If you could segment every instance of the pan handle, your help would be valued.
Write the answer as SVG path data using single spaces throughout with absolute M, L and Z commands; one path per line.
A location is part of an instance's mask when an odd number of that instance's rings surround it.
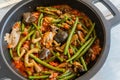
M 108 23 L 110 23 L 111 27 L 112 27 L 116 25 L 120 22 L 120 13 L 118 9 L 108 0 L 101 0 L 101 1 L 103 4 L 104 5 L 109 9 L 113 16 L 114 17 L 109 20 L 108 19 Z
M 113 16 L 112 18 L 108 20 L 106 18 L 105 21 L 109 23 L 111 28 L 116 25 L 120 22 L 120 13 L 118 9 L 110 2 L 112 1 L 106 0 L 83 0 L 81 1 L 85 2 L 95 9 L 97 12 L 98 8 L 97 7 L 97 11 L 95 7 L 97 6 L 93 5 L 98 2 L 100 2 L 110 11 Z M 98 14 L 99 14 L 99 13 L 98 12 Z M 102 13 L 102 15 L 103 15 L 103 14 Z

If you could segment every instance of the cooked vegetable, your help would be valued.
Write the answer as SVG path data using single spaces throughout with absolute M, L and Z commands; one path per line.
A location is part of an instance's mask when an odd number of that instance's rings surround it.
M 67 71 L 62 74 L 62 75 L 57 77 L 58 79 L 65 78 L 65 77 L 70 75 L 72 72 L 68 70 Z
M 29 76 L 29 79 L 44 79 L 49 78 L 49 75 L 45 75 L 41 76 Z
M 96 37 L 93 38 L 93 39 L 85 49 L 77 56 L 76 60 L 85 54 L 91 46 L 95 40 Z
M 40 59 L 44 59 L 48 57 L 50 53 L 50 50 L 46 48 L 43 48 L 40 53 L 40 57 L 39 55 Z
M 58 30 L 58 31 L 55 36 L 54 38 L 58 43 L 62 43 L 67 39 L 68 35 L 68 33 L 62 30 Z
M 36 21 L 36 19 L 34 16 L 33 17 L 31 12 L 27 12 L 23 14 L 23 19 L 25 23 L 31 23 Z
M 21 26 L 21 32 L 23 32 L 25 27 L 24 23 L 22 23 Z
M 39 63 L 46 67 L 56 71 L 63 72 L 65 71 L 65 69 L 54 67 L 49 64 L 48 64 L 45 62 L 41 60 L 32 54 L 30 54 L 31 59 L 32 58 Z
M 83 65 L 85 71 L 87 71 L 88 70 L 84 59 L 82 56 L 80 59 Z
M 33 31 L 31 32 L 24 38 L 20 41 L 17 47 L 17 53 L 19 57 L 20 55 L 20 49 L 22 45 L 27 39 L 28 38 L 35 32 Z
M 73 80 L 82 75 L 88 71 L 89 71 L 90 67 L 89 65 L 93 64 L 94 60 L 96 60 L 102 50 L 100 44 L 101 44 L 99 38 L 97 37 L 95 28 L 97 25 L 90 20 L 88 16 L 87 16 L 82 12 L 72 8 L 67 5 L 58 5 L 54 6 L 50 6 L 46 7 L 42 6 L 38 6 L 36 10 L 32 12 L 28 12 L 24 13 L 23 14 L 22 20 L 17 22 L 14 24 L 10 34 L 8 32 L 5 37 L 5 41 L 7 41 L 9 50 L 13 65 L 22 75 L 28 79 L 34 80 Z
M 95 24 L 96 23 L 92 24 L 92 26 L 85 38 L 86 41 L 90 36 L 90 35 L 94 29 L 95 25 Z
M 68 80 L 74 78 L 76 75 L 74 73 L 72 74 L 60 79 L 58 80 Z
M 78 18 L 76 18 L 76 20 L 74 24 L 70 34 L 69 35 L 67 42 L 66 41 L 66 46 L 64 50 L 64 54 L 66 55 L 70 44 L 71 39 L 77 26 L 78 20 Z
M 42 24 L 43 14 L 43 13 L 41 13 L 38 20 L 38 25 L 40 28 Z
M 82 52 L 85 47 L 87 47 L 87 46 L 92 40 L 92 38 L 90 39 L 79 49 L 76 53 L 77 54 L 75 54 L 69 59 L 66 61 L 68 62 L 74 59 Z

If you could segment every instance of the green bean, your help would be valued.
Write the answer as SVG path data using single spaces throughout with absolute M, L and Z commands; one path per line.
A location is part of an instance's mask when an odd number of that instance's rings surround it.
M 23 32 L 25 27 L 24 23 L 22 23 L 21 28 L 21 32 Z
M 55 60 L 56 56 L 52 56 L 50 59 L 46 60 L 47 63 Z
M 88 31 L 88 28 L 81 22 L 79 22 L 86 31 Z
M 92 38 L 91 38 L 87 41 L 86 42 L 76 53 L 77 54 L 75 54 L 69 59 L 66 61 L 68 62 L 76 58 L 84 49 L 85 48 L 86 48 L 88 44 L 92 41 Z
M 32 44 L 34 43 L 30 44 L 30 49 L 34 48 L 34 44 Z
M 75 50 L 71 44 L 70 47 L 75 54 Z
M 42 26 L 43 20 L 43 19 L 42 17 L 40 25 Z
M 9 50 L 10 53 L 10 57 L 13 58 L 13 53 L 11 47 Z
M 40 50 L 41 47 L 39 42 L 37 42 L 36 44 L 36 48 L 37 46 Z
M 80 57 L 80 59 L 85 71 L 89 70 L 87 68 L 87 66 L 83 57 Z
M 36 31 L 31 31 L 31 32 L 18 43 L 17 52 L 18 56 L 20 56 L 20 49 L 21 47 L 24 42 L 25 40 L 26 42 L 26 38 L 27 39 Z
M 59 79 L 64 78 L 68 76 L 72 73 L 70 70 L 67 70 L 67 71 L 62 74 L 63 75 L 56 77 Z
M 77 42 L 82 46 L 82 44 L 77 38 Z
M 34 32 L 32 36 L 32 40 L 34 40 L 36 36 L 36 32 Z
M 56 56 L 60 62 L 63 62 L 64 60 L 65 59 L 61 58 L 59 53 L 57 51 Z
M 29 33 L 32 27 L 29 27 L 28 30 Z M 28 37 L 28 40 L 30 40 L 30 37 Z
M 67 40 L 66 45 L 64 50 L 64 54 L 65 56 L 68 52 L 68 50 L 70 43 L 71 39 L 77 26 L 78 22 L 78 17 L 77 17 L 72 29 L 70 34 Z
M 37 30 L 42 37 L 42 33 L 39 28 L 34 22 L 33 25 Z
M 70 60 L 71 56 L 69 52 L 68 50 L 68 57 Z M 71 59 L 70 64 L 72 64 L 72 60 Z
M 94 29 L 95 25 L 95 23 L 94 23 L 88 33 L 85 38 L 85 42 L 90 36 L 90 35 Z
M 41 27 L 42 17 L 43 19 L 43 13 L 41 13 L 38 20 L 38 27 Z
M 34 25 L 29 26 L 32 28 L 28 31 L 30 32 L 36 29 L 34 26 Z
M 78 50 L 75 46 L 74 46 L 73 47 L 76 53 Z
M 73 74 L 70 75 L 63 78 L 57 80 L 68 80 L 75 77 L 77 75 L 73 73 Z
M 95 40 L 96 39 L 96 35 L 92 40 L 88 45 L 89 46 L 85 46 L 87 47 L 79 54 L 75 60 L 79 59 L 79 58 L 85 54 L 91 46 Z
M 42 79 L 49 78 L 49 75 L 45 75 L 41 76 L 29 76 L 29 79 Z
M 56 56 L 57 59 L 61 62 L 63 62 L 64 59 L 59 56 L 60 54 L 58 52 L 56 53 L 52 51 L 51 51 L 54 56 Z
M 31 26 L 28 28 L 28 31 L 29 33 L 32 27 Z
M 61 22 L 61 19 L 54 19 L 53 18 L 52 23 L 57 23 Z
M 40 10 L 36 9 L 39 11 L 43 13 L 53 15 L 57 15 L 54 13 L 49 11 L 41 10 Z
M 30 57 L 34 59 L 35 61 L 44 66 L 48 68 L 56 71 L 63 72 L 66 70 L 62 68 L 54 67 L 47 63 L 41 60 L 32 54 L 30 54 Z
M 64 17 L 61 21 L 60 23 L 63 23 L 69 19 L 69 17 L 68 16 L 64 16 Z
M 56 24 L 56 26 L 60 28 L 61 26 L 62 28 L 62 24 Z
M 96 37 L 96 32 L 94 28 L 93 32 L 93 36 Z

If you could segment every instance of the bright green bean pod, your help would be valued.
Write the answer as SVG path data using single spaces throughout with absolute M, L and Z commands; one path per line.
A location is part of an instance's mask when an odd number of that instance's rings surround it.
M 89 31 L 87 27 L 81 22 L 79 22 L 82 26 L 87 32 Z
M 92 40 L 88 45 L 89 46 L 85 46 L 87 47 L 79 54 L 75 60 L 79 59 L 79 58 L 85 54 L 94 42 L 96 38 L 96 35 Z
M 57 15 L 55 13 L 48 11 L 40 10 L 40 12 L 41 12 L 52 15 Z
M 88 33 L 85 38 L 85 41 L 89 38 L 91 33 L 93 32 L 95 25 L 95 23 L 94 23 Z
M 32 28 L 31 26 L 28 28 L 28 32 L 30 32 Z
M 75 53 L 76 52 L 73 46 L 71 44 L 70 47 L 73 51 Z
M 68 50 L 68 57 L 70 60 L 71 56 L 69 52 Z M 72 64 L 72 60 L 71 59 L 70 64 Z
M 76 58 L 83 50 L 84 49 L 85 49 L 88 44 L 92 41 L 92 38 L 91 38 L 87 41 L 86 42 L 76 53 L 77 54 L 75 54 L 69 59 L 66 61 L 68 62 Z
M 31 32 L 18 43 L 17 52 L 18 56 L 20 56 L 20 49 L 21 47 L 24 42 L 25 40 L 26 42 L 26 38 L 27 39 L 36 31 L 31 31 Z
M 70 43 L 71 39 L 74 33 L 78 23 L 78 17 L 77 17 L 72 29 L 70 34 L 67 40 L 66 45 L 64 50 L 64 54 L 65 56 L 68 52 L 68 50 Z
M 68 76 L 72 73 L 70 70 L 67 70 L 67 71 L 62 74 L 63 75 L 56 77 L 59 79 L 64 78 Z
M 34 48 L 34 44 L 30 44 L 30 49 Z
M 32 36 L 32 40 L 34 40 L 36 36 L 36 32 L 34 32 Z
M 41 22 L 43 17 L 43 13 L 41 13 L 38 20 L 38 27 L 41 27 Z
M 41 60 L 32 54 L 30 54 L 30 57 L 34 59 L 35 61 L 44 66 L 48 68 L 56 71 L 63 72 L 66 70 L 62 68 L 54 67 L 47 63 Z
M 89 70 L 88 69 L 87 66 L 83 57 L 80 57 L 80 59 L 85 71 Z
M 47 63 L 55 60 L 56 56 L 52 56 L 50 59 L 46 60 Z
M 44 19 L 42 18 L 40 23 L 41 27 Z
M 25 27 L 24 23 L 22 23 L 21 26 L 21 32 L 23 32 Z
M 13 58 L 13 53 L 11 47 L 9 50 L 10 53 L 10 57 Z
M 41 47 L 39 42 L 37 42 L 36 45 L 36 47 L 40 49 Z
M 42 33 L 39 28 L 34 22 L 33 25 L 37 30 L 42 37 Z
M 41 76 L 29 76 L 29 79 L 44 79 L 49 78 L 49 75 L 45 75 Z
M 63 78 L 57 80 L 68 80 L 75 77 L 77 75 L 73 73 L 73 74 L 70 75 Z
M 60 57 L 58 52 L 56 53 L 52 51 L 51 51 L 54 56 L 56 56 L 57 59 L 61 62 L 63 62 L 64 59 Z
M 83 44 L 77 39 L 78 45 L 79 43 L 82 47 Z
M 60 57 L 58 52 L 57 51 L 56 56 L 60 62 L 63 62 L 64 59 Z

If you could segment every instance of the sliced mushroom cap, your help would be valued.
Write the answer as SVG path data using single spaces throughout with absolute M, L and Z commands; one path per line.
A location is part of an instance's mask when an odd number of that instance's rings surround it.
M 55 36 L 54 39 L 56 41 L 59 43 L 63 43 L 67 38 L 68 37 L 68 33 L 62 30 L 58 30 L 58 31 Z
M 23 13 L 23 20 L 25 23 L 29 23 L 28 24 L 33 22 L 37 20 L 36 19 L 34 16 L 33 17 L 31 12 L 25 12 L 27 13 Z
M 41 52 L 39 57 L 41 58 L 39 59 L 44 59 L 48 57 L 50 53 L 50 50 L 46 48 L 43 48 Z

